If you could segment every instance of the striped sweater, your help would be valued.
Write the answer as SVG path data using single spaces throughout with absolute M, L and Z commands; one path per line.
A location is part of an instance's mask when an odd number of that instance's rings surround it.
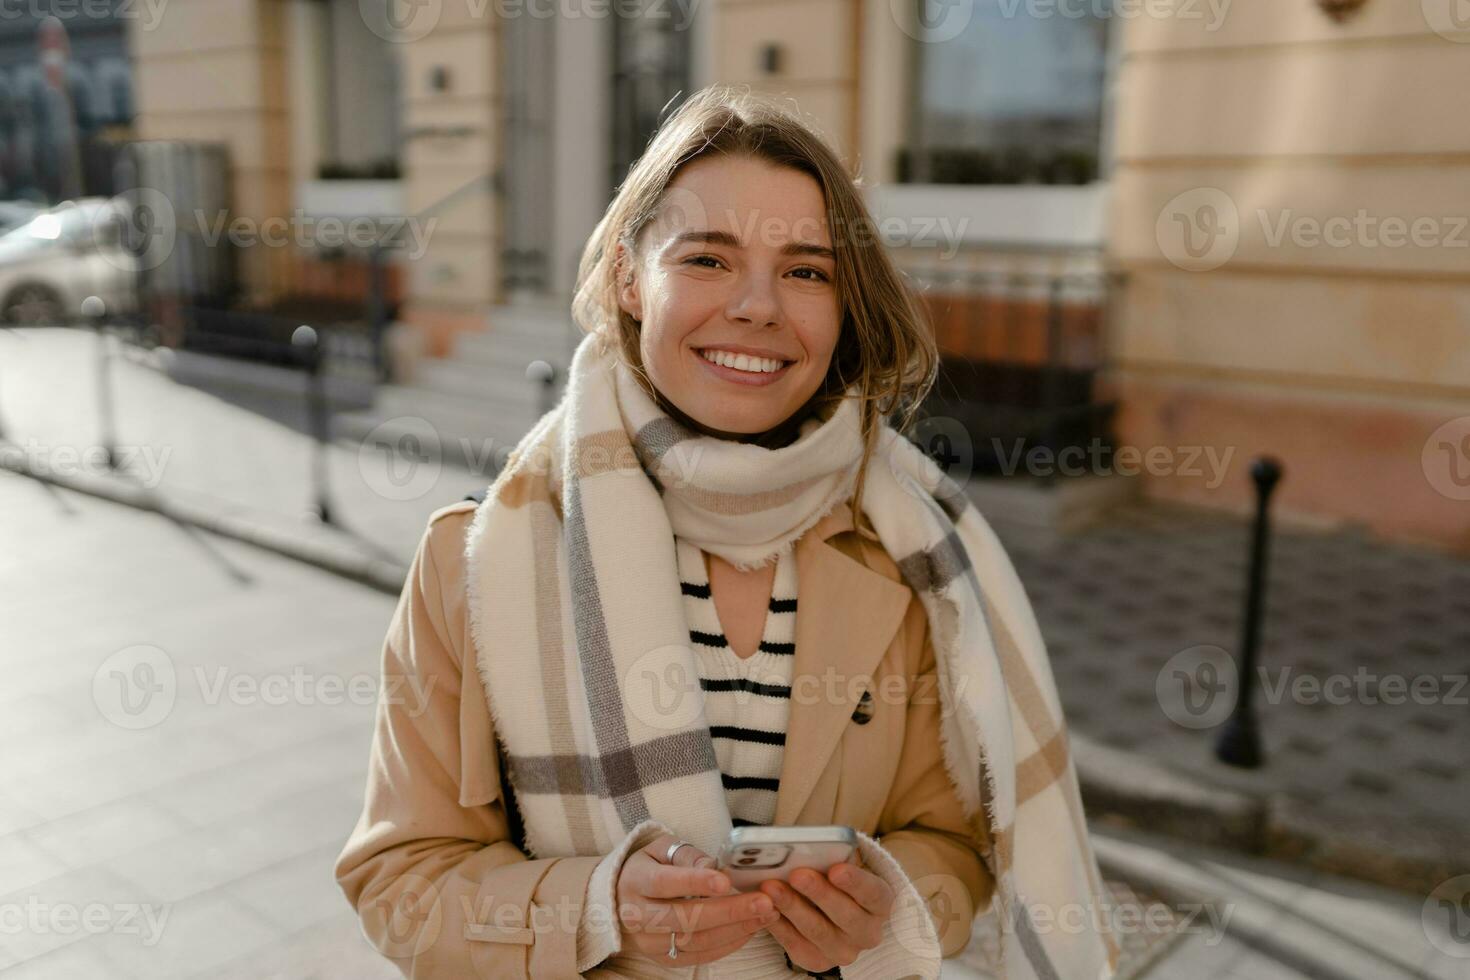
M 729 646 L 712 597 L 704 553 L 696 546 L 676 536 L 677 561 L 686 612 L 708 720 L 733 825 L 769 825 L 774 819 L 790 704 L 792 668 L 794 659 L 797 586 L 794 554 L 788 551 L 779 556 L 759 649 L 747 658 L 738 657 Z

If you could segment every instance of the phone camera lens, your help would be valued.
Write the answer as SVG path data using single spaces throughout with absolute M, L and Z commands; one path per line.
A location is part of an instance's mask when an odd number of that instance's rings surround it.
M 740 865 L 746 866 L 757 863 L 757 858 L 750 856 L 743 856 L 738 858 L 736 863 Z

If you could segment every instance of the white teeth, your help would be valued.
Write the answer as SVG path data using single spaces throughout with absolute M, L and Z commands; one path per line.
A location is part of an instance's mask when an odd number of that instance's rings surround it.
M 722 366 L 753 373 L 771 373 L 781 369 L 786 362 L 779 360 L 756 357 L 713 349 L 699 351 L 704 358 Z

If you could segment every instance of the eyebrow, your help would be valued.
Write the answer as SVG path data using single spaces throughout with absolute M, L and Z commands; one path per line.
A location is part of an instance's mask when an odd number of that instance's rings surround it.
M 733 234 L 725 231 L 693 231 L 679 234 L 670 244 L 671 249 L 690 242 L 720 245 L 736 248 L 740 247 L 739 239 Z M 821 257 L 835 261 L 835 253 L 831 248 L 815 243 L 788 243 L 781 248 L 782 255 L 805 255 Z

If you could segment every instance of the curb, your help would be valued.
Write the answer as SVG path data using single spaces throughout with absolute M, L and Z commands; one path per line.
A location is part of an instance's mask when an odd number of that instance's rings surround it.
M 119 477 L 75 476 L 35 471 L 16 464 L 0 452 L 0 469 L 55 486 L 156 514 L 176 523 L 188 525 L 307 564 L 394 596 L 400 594 L 408 572 L 408 566 L 363 553 L 336 538 L 329 525 L 305 522 L 293 524 L 287 519 L 265 514 L 238 505 L 224 505 L 216 498 L 200 495 L 192 500 L 175 490 L 166 495 Z
M 1162 764 L 1105 746 L 1073 733 L 1069 734 L 1086 813 L 1101 824 L 1142 830 L 1374 884 L 1421 897 L 1451 878 L 1470 872 L 1470 834 L 1448 828 L 1398 827 L 1392 837 L 1385 836 L 1379 823 L 1368 820 L 1357 821 L 1341 813 L 1323 814 L 1283 794 L 1252 794 L 1222 787 Z M 1450 855 L 1465 855 L 1458 867 Z
M 1145 758 L 1108 747 L 1072 732 L 1071 739 L 1084 806 L 1091 816 L 1116 818 L 1152 831 L 1229 849 L 1255 853 L 1263 852 L 1268 810 L 1265 799 L 1210 784 Z

